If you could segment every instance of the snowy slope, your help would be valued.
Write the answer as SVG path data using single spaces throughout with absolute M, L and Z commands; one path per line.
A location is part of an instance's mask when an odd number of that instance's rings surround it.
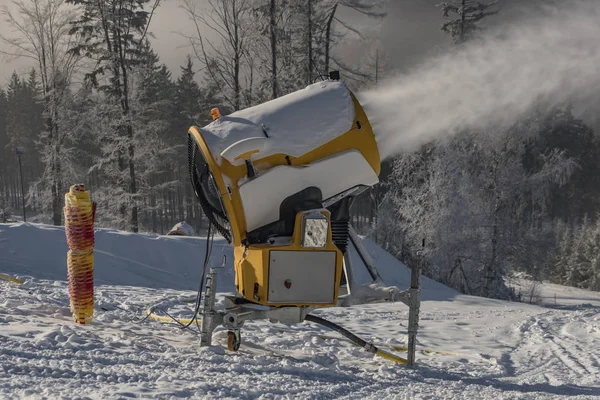
M 569 308 L 557 309 L 465 296 L 424 278 L 418 365 L 414 370 L 387 362 L 349 344 L 338 335 L 309 323 L 288 326 L 260 321 L 244 325 L 242 349 L 236 354 L 224 350 L 226 339 L 224 330 L 215 332 L 215 347 L 198 349 L 199 337 L 193 332 L 151 320 L 139 321 L 146 306 L 157 305 L 183 318 L 191 315 L 190 305 L 180 301 L 195 296 L 206 242 L 201 238 L 160 237 L 103 230 L 97 232 L 96 269 L 96 317 L 92 324 L 82 326 L 71 323 L 66 282 L 66 245 L 62 228 L 24 224 L 0 225 L 0 272 L 26 279 L 24 286 L 0 282 L 0 398 L 161 398 L 326 399 L 330 398 L 383 399 L 496 399 L 597 398 L 600 394 L 600 294 L 581 291 L 568 291 Z M 407 310 L 402 303 L 356 307 L 351 309 L 334 308 L 318 312 L 325 317 L 380 345 L 406 345 Z M 387 284 L 408 285 L 409 270 L 369 241 L 365 242 Z M 215 240 L 211 264 L 220 264 L 223 253 L 231 260 L 231 251 L 224 242 Z M 233 275 L 229 266 L 220 273 L 220 291 L 230 291 Z
M 112 230 L 100 229 L 96 231 L 95 260 L 95 285 L 118 285 L 193 290 L 197 288 L 201 274 L 206 242 L 202 238 L 194 237 L 141 235 Z M 68 248 L 63 227 L 44 225 L 18 224 L 0 224 L 0 271 L 50 280 L 66 280 L 66 260 Z M 232 250 L 223 239 L 215 239 L 212 252 L 211 265 L 220 265 L 223 255 L 232 261 L 233 255 Z M 220 291 L 232 291 L 233 271 L 228 268 L 227 272 L 229 279 L 221 282 L 231 282 L 230 286 L 219 287 Z

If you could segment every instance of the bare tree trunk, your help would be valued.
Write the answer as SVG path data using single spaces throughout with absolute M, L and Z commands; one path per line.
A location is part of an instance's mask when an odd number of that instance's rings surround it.
M 241 106 L 241 97 L 240 74 L 240 68 L 242 52 L 240 48 L 239 25 L 238 14 L 236 10 L 236 1 L 234 0 L 232 3 L 234 23 L 234 39 L 233 37 L 235 53 L 234 60 L 234 85 L 235 105 L 235 109 L 239 110 Z
M 207 18 L 205 13 L 198 10 L 196 0 L 183 0 L 183 8 L 194 23 L 197 32 L 191 36 L 185 36 L 189 41 L 199 62 L 203 65 L 212 81 L 216 86 L 225 102 L 235 110 L 240 110 L 243 100 L 242 95 L 244 91 L 242 79 L 246 78 L 245 63 L 248 53 L 248 42 L 253 39 L 253 33 L 257 28 L 252 24 L 246 23 L 246 19 L 252 15 L 254 8 L 251 0 L 208 1 L 213 13 L 213 17 Z M 219 44 L 205 38 L 201 27 L 207 27 L 222 38 Z
M 330 57 L 331 39 L 331 31 L 332 25 L 338 5 L 337 2 L 333 7 L 327 22 L 326 29 L 326 37 L 325 60 L 325 73 L 329 72 Z
M 312 35 L 313 26 L 312 15 L 312 0 L 307 0 L 307 42 L 308 50 L 307 71 L 307 75 L 306 79 L 307 81 L 307 85 L 310 85 L 312 83 L 313 69 L 313 58 Z
M 137 197 L 136 198 L 137 190 L 137 186 L 135 168 L 134 159 L 135 151 L 133 143 L 133 136 L 132 127 L 128 125 L 128 135 L 131 141 L 128 148 L 129 158 L 128 162 L 129 164 L 130 186 L 130 194 L 132 195 L 133 203 L 131 213 L 131 221 L 132 231 L 136 234 L 139 230 L 138 212 Z
M 150 200 L 150 204 L 152 211 L 151 210 L 152 226 L 152 231 L 157 234 L 157 227 L 156 198 L 156 194 L 154 188 L 151 193 Z
M 377 85 L 379 77 L 379 49 L 376 50 L 375 69 L 375 84 Z
M 53 225 L 61 225 L 62 219 L 62 200 L 63 193 L 62 170 L 62 165 L 60 157 L 60 147 L 61 146 L 57 145 L 56 150 L 56 161 L 55 159 L 56 169 L 55 194 L 56 204 L 53 208 Z M 54 204 L 54 198 L 53 201 Z
M 45 182 L 41 182 L 51 190 L 52 220 L 55 225 L 60 225 L 62 220 L 63 172 L 63 141 L 65 134 L 59 127 L 59 109 L 62 105 L 61 101 L 68 86 L 79 57 L 69 52 L 70 44 L 68 38 L 70 25 L 74 17 L 73 10 L 62 0 L 33 0 L 27 1 L 17 0 L 13 2 L 15 13 L 7 9 L 1 9 L 5 23 L 16 37 L 6 37 L 0 34 L 0 40 L 9 46 L 15 55 L 35 60 L 39 69 L 43 99 L 47 137 L 43 143 L 47 161 L 34 160 L 31 164 L 33 168 L 29 172 L 33 174 L 28 178 L 32 180 L 39 175 L 39 166 L 43 166 Z
M 496 264 L 498 241 L 498 234 L 499 236 L 498 228 L 500 221 L 500 215 L 499 217 L 500 207 L 499 200 L 497 200 L 495 205 L 493 217 L 491 241 L 490 258 L 486 266 L 485 271 L 485 275 L 484 296 L 490 296 L 491 288 L 494 283 L 494 281 L 498 276 L 496 269 Z
M 119 60 L 118 60 L 121 71 L 123 81 L 122 86 L 121 102 L 123 115 L 126 120 L 126 131 L 128 142 L 128 165 L 130 182 L 129 191 L 133 202 L 131 210 L 131 229 L 136 234 L 139 230 L 138 212 L 137 199 L 137 187 L 135 167 L 135 153 L 133 127 L 129 121 L 130 108 L 129 107 L 129 94 L 128 71 L 126 65 L 125 52 L 120 43 L 117 44 Z M 121 34 L 117 31 L 117 35 L 120 39 Z M 117 84 L 120 90 L 121 86 L 119 81 Z
M 274 99 L 278 97 L 277 72 L 277 34 L 276 11 L 276 0 L 271 0 L 270 5 L 270 22 L 271 44 L 272 68 L 272 98 Z
M 60 196 L 58 184 L 60 178 L 57 170 L 59 161 L 56 153 L 57 149 L 56 143 L 57 141 L 56 135 L 59 133 L 54 131 L 54 124 L 52 118 L 48 117 L 46 120 L 46 127 L 49 136 L 48 138 L 50 151 L 51 151 L 49 164 L 50 174 L 50 185 L 52 205 L 52 214 L 53 224 L 57 226 L 61 224 Z M 49 108 L 50 99 L 46 96 L 46 107 Z
M 54 98 L 52 110 L 53 117 L 51 122 L 54 133 L 54 142 L 50 145 L 54 148 L 52 149 L 54 168 L 54 174 L 53 179 L 54 183 L 53 198 L 53 224 L 57 226 L 61 225 L 62 219 L 62 200 L 63 196 L 62 167 L 61 157 L 62 141 L 58 124 L 57 99 Z M 55 84 L 54 93 L 57 89 Z
M 177 187 L 177 196 L 178 216 L 178 220 L 181 221 L 185 221 L 183 196 L 181 174 L 181 169 L 179 169 L 177 165 L 175 166 L 177 172 L 175 178 L 175 179 L 177 183 L 176 189 Z
M 461 4 L 462 9 L 461 16 L 461 23 L 460 40 L 461 44 L 465 39 L 465 34 L 466 14 L 465 10 L 466 6 L 466 0 L 462 0 L 462 6 Z

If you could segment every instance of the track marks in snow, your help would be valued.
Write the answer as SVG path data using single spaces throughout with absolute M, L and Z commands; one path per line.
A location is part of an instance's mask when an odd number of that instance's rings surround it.
M 501 363 L 509 376 L 513 376 L 521 382 L 530 383 L 546 382 L 552 385 L 561 385 L 567 382 L 576 382 L 582 385 L 588 385 L 592 388 L 596 387 L 600 395 L 600 365 L 599 361 L 600 347 L 600 340 L 592 336 L 575 336 L 568 333 L 574 324 L 580 324 L 588 318 L 595 318 L 595 315 L 588 315 L 582 319 L 580 311 L 550 311 L 530 317 L 516 330 L 520 340 L 510 354 L 506 353 L 501 357 Z
M 298 399 L 400 399 L 404 398 L 485 399 L 553 399 L 567 394 L 592 399 L 597 387 L 589 376 L 598 371 L 597 351 L 590 351 L 587 358 L 579 357 L 589 347 L 598 344 L 598 336 L 586 332 L 599 318 L 588 310 L 578 313 L 523 307 L 506 303 L 498 304 L 482 299 L 480 305 L 424 303 L 419 345 L 455 354 L 417 353 L 418 367 L 414 370 L 392 364 L 349 343 L 332 332 L 308 323 L 288 327 L 280 324 L 247 322 L 242 333 L 243 344 L 239 354 L 226 351 L 226 331 L 217 331 L 213 339 L 215 347 L 198 349 L 198 335 L 150 320 L 140 324 L 130 318 L 155 303 L 183 317 L 189 317 L 191 305 L 182 303 L 180 299 L 193 297 L 193 293 L 137 287 L 101 286 L 97 288 L 95 323 L 83 326 L 73 324 L 69 313 L 66 282 L 35 282 L 25 290 L 14 287 L 0 294 L 0 325 L 0 397 L 72 397 L 73 392 L 83 396 L 106 398 L 140 397 L 166 399 L 171 397 L 257 399 L 293 398 Z M 404 346 L 407 310 L 403 305 L 386 304 L 381 306 L 323 310 L 323 316 L 339 323 L 368 340 L 391 346 Z M 525 320 L 518 328 L 514 323 Z

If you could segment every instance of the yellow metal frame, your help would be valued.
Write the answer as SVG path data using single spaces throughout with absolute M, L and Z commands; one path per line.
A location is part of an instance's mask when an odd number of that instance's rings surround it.
M 276 246 L 265 244 L 248 245 L 248 247 L 238 246 L 234 248 L 234 259 L 236 275 L 236 289 L 245 298 L 258 304 L 275 306 L 282 305 L 291 305 L 268 302 L 270 253 L 272 251 L 336 252 L 336 258 L 334 294 L 330 303 L 302 303 L 292 304 L 296 306 L 336 306 L 343 266 L 343 255 L 333 242 L 331 229 L 328 230 L 327 245 L 322 248 L 307 248 L 301 246 L 302 234 L 302 217 L 306 212 L 297 213 L 294 231 L 291 244 L 286 246 Z M 321 211 L 325 215 L 329 223 L 329 211 Z M 260 264 L 263 268 L 255 268 Z
M 380 174 L 380 156 L 372 128 L 364 110 L 353 94 L 350 93 L 354 104 L 355 116 L 352 129 L 333 140 L 299 157 L 292 157 L 285 154 L 276 154 L 253 160 L 253 164 L 258 172 L 270 169 L 279 165 L 301 166 L 348 150 L 358 150 L 365 158 L 376 174 Z M 247 176 L 247 170 L 245 165 L 234 165 L 224 158 L 220 158 L 221 164 L 217 163 L 198 127 L 193 126 L 188 130 L 202 151 L 213 175 L 220 192 L 224 206 L 229 218 L 232 230 L 234 247 L 239 246 L 246 237 L 246 221 L 239 191 L 239 180 Z M 228 179 L 228 185 L 224 182 L 223 175 Z

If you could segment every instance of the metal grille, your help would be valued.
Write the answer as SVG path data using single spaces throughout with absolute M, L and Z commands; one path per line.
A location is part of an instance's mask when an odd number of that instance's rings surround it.
M 216 227 L 218 232 L 231 244 L 232 238 L 230 223 L 225 210 L 221 201 L 221 196 L 213 176 L 203 155 L 191 135 L 188 135 L 188 155 L 190 178 L 194 191 L 204 213 L 211 223 Z
M 344 255 L 347 249 L 349 233 L 349 220 L 344 219 L 342 220 L 331 220 L 332 235 L 332 239 L 334 243 Z

